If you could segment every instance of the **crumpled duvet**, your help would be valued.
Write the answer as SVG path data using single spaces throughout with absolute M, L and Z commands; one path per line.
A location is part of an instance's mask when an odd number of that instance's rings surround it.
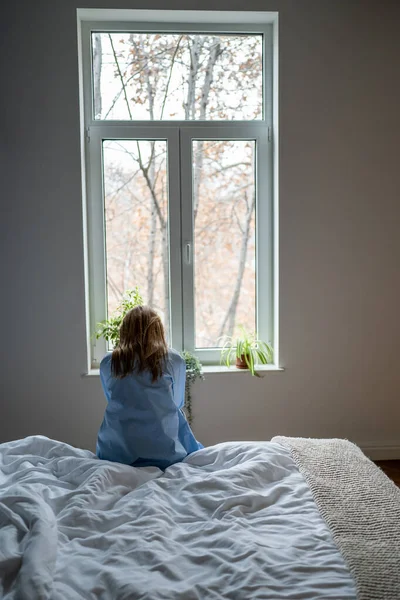
M 11 600 L 102 598 L 107 599 L 255 599 L 356 600 L 354 583 L 313 500 L 309 489 L 286 449 L 277 443 L 224 443 L 197 452 L 163 472 L 156 468 L 136 468 L 100 460 L 93 454 L 41 436 L 36 436 L 0 445 L 0 597 Z

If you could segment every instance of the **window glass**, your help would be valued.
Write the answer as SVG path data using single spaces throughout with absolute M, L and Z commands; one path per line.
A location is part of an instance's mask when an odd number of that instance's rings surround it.
M 192 149 L 193 165 L 194 272 L 195 298 L 195 348 L 209 348 L 221 346 L 221 337 L 238 334 L 240 324 L 251 332 L 256 330 L 256 264 L 255 209 L 256 196 L 255 181 L 255 159 L 256 145 L 254 141 L 214 141 L 194 140 Z
M 167 142 L 163 140 L 152 141 L 144 140 L 103 140 L 103 166 L 105 221 L 107 301 L 108 315 L 114 311 L 126 290 L 138 286 L 146 304 L 155 308 L 162 318 L 167 334 L 169 330 L 169 264 L 168 241 L 168 190 L 166 165 L 167 161 Z
M 94 119 L 101 120 L 250 120 L 263 119 L 263 78 L 262 35 L 163 33 L 98 33 L 92 33 L 92 70 Z

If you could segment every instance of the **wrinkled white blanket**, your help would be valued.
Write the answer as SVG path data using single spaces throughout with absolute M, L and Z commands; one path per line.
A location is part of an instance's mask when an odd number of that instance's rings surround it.
M 274 441 L 287 447 L 290 451 L 293 459 L 309 486 L 319 510 L 329 527 L 335 541 L 355 580 L 358 600 L 400 600 L 400 489 L 351 442 L 341 439 L 319 439 L 276 437 Z
M 83 598 L 120 599 L 258 599 L 355 600 L 354 583 L 313 500 L 309 489 L 286 449 L 275 443 L 225 443 L 197 452 L 182 463 L 171 467 L 164 473 L 155 468 L 139 469 L 98 460 L 94 454 L 39 436 L 0 445 L 0 597 L 10 600 L 32 600 L 49 598 L 63 600 Z

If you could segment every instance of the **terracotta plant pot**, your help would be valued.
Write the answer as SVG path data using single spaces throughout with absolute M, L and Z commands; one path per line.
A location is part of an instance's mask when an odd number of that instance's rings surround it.
M 245 361 L 245 355 L 243 355 L 239 358 L 236 358 L 236 368 L 241 369 L 248 369 L 248 367 Z

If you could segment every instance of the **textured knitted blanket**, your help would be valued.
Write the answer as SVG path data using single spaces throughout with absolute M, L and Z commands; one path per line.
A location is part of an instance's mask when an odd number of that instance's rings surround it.
M 284 437 L 278 436 L 271 440 L 289 448 L 293 459 L 306 480 L 321 514 L 330 528 L 334 539 L 346 562 L 356 582 L 358 600 L 400 600 L 400 489 L 353 444 L 345 440 L 335 439 L 313 439 Z

